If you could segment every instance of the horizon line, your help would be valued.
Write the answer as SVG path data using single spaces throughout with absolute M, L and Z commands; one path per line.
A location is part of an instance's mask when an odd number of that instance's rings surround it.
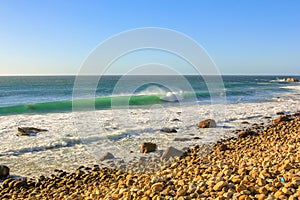
M 224 76 L 300 76 L 300 74 L 259 74 L 244 74 L 240 73 L 242 74 L 202 74 L 204 75 L 196 74 L 180 74 L 184 76 L 215 76 L 219 75 Z M 4 77 L 25 76 L 48 76 L 97 76 L 99 75 L 89 74 L 84 75 L 72 74 L 0 74 L 0 77 Z M 180 75 L 168 74 L 134 74 L 130 75 L 126 75 L 129 76 L 180 76 Z M 124 76 L 124 74 L 106 74 L 104 75 L 100 75 L 103 76 Z

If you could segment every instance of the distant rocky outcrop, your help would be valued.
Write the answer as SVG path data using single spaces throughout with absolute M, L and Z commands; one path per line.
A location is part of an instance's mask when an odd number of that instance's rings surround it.
M 29 136 L 34 135 L 40 132 L 44 132 L 49 130 L 44 129 L 42 129 L 31 127 L 18 127 L 18 131 L 17 136 Z
M 286 82 L 299 82 L 299 80 L 295 78 L 287 77 L 289 78 L 284 78 L 282 79 Z
M 207 120 L 202 121 L 197 124 L 198 127 L 201 128 L 215 128 L 216 127 L 216 123 L 215 120 L 211 119 L 207 119 Z

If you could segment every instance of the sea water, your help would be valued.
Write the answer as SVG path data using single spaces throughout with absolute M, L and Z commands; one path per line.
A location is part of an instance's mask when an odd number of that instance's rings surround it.
M 91 79 L 98 81 L 98 77 L 84 77 L 82 98 L 76 97 L 76 101 L 88 102 L 92 100 L 95 110 L 72 111 L 73 89 L 76 77 L 70 76 L 60 76 L 58 77 L 0 77 L 0 137 L 1 141 L 0 150 L 0 163 L 8 165 L 13 174 L 25 176 L 35 176 L 52 173 L 54 169 L 72 170 L 81 165 L 90 165 L 98 163 L 102 155 L 110 151 L 118 160 L 122 160 L 128 165 L 134 160 L 146 156 L 138 152 L 142 142 L 155 142 L 158 146 L 158 152 L 161 152 L 169 146 L 173 146 L 179 149 L 199 144 L 204 144 L 216 141 L 222 138 L 235 136 L 232 130 L 250 128 L 252 123 L 263 124 L 270 123 L 278 111 L 291 112 L 300 110 L 300 83 L 287 83 L 280 81 L 283 77 L 269 76 L 223 76 L 224 87 L 217 91 L 210 91 L 203 78 L 196 76 L 186 76 L 184 80 L 173 76 L 145 77 L 131 77 L 119 84 L 120 76 L 107 76 L 100 79 L 96 88 L 92 88 Z M 16 136 L 17 127 L 27 126 L 41 128 L 49 130 L 30 137 L 25 136 L 21 137 Z M 196 127 L 197 122 L 211 117 L 217 121 L 217 128 L 207 129 L 200 129 Z M 222 103 L 213 103 L 209 100 L 215 92 L 218 99 L 227 101 Z M 166 133 L 159 131 L 165 127 L 177 129 L 177 133 Z M 186 84 L 185 79 L 191 85 L 190 90 L 182 90 L 182 85 Z M 241 123 L 247 120 L 251 125 Z M 163 100 L 169 96 L 168 101 Z

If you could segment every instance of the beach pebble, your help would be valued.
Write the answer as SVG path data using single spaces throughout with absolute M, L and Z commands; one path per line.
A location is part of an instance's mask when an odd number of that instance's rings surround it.
M 213 188 L 215 191 L 219 191 L 223 189 L 222 188 L 226 186 L 228 184 L 224 181 L 221 181 L 217 183 Z
M 155 193 L 161 192 L 163 189 L 164 188 L 164 184 L 162 183 L 156 183 L 151 186 L 151 190 Z

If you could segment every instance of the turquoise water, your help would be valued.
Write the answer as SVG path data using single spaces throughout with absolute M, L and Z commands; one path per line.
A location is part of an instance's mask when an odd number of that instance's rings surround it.
M 92 81 L 98 81 L 96 77 L 82 77 L 81 92 L 82 96 L 76 96 L 76 100 L 73 101 L 73 91 L 75 76 L 19 76 L 17 77 L 0 77 L 0 115 L 28 113 L 67 112 L 72 111 L 72 105 L 75 103 L 83 108 L 87 105 L 94 104 L 96 109 L 107 109 L 111 108 L 112 104 L 122 107 L 131 106 L 137 106 L 141 107 L 149 105 L 160 104 L 167 104 L 174 105 L 179 102 L 171 102 L 163 101 L 162 98 L 171 92 L 180 95 L 184 99 L 179 103 L 194 104 L 192 103 L 205 104 L 210 103 L 211 95 L 220 96 L 220 99 L 226 97 L 227 103 L 243 103 L 272 101 L 278 97 L 281 97 L 288 92 L 292 92 L 290 88 L 285 86 L 298 86 L 300 83 L 287 83 L 279 81 L 284 77 L 276 76 L 224 76 L 222 77 L 225 88 L 220 88 L 216 91 L 208 91 L 207 86 L 203 78 L 199 76 L 185 76 L 184 78 L 173 76 L 132 76 L 119 84 L 122 77 L 118 76 L 107 76 L 101 77 L 97 86 L 93 88 Z M 300 77 L 294 77 L 299 79 Z

